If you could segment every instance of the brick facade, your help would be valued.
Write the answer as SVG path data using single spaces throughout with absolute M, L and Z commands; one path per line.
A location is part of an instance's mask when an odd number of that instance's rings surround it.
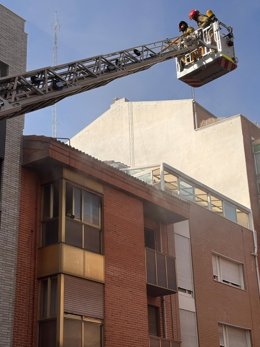
M 4 159 L 2 163 L 1 182 L 1 218 L 0 241 L 0 275 L 1 279 L 0 284 L 0 347 L 11 347 L 12 343 L 12 335 L 14 311 L 15 285 L 16 263 L 16 255 L 19 215 L 20 179 L 20 163 L 22 134 L 24 123 L 22 116 L 17 119 L 13 119 L 6 121 L 1 121 L 0 126 L 5 128 Z M 19 73 L 25 71 L 26 59 L 26 35 L 24 32 L 24 20 L 13 13 L 0 4 L 0 31 L 5 34 L 0 36 L 0 60 L 9 66 L 9 74 Z

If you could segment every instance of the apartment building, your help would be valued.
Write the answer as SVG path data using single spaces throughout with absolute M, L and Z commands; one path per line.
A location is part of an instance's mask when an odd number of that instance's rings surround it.
M 22 116 L 17 119 L 3 120 L 0 121 L 0 186 L 0 211 L 1 215 L 0 224 L 0 347 L 12 347 L 12 335 L 14 320 L 14 307 L 15 287 L 16 265 L 16 255 L 17 239 L 19 224 L 20 181 L 21 155 L 21 145 L 24 120 Z M 1 33 L 0 38 L 0 77 L 25 71 L 26 61 L 27 36 L 24 30 L 24 20 L 0 4 L 0 29 Z
M 257 346 L 260 341 L 259 325 L 260 321 L 259 291 L 255 258 L 253 231 L 244 224 L 250 221 L 250 211 L 237 204 L 236 212 L 245 216 L 236 223 L 222 215 L 217 210 L 211 210 L 198 203 L 185 198 L 186 189 L 179 196 L 171 191 L 155 187 L 56 140 L 47 137 L 25 136 L 23 144 L 22 182 L 16 289 L 14 346 L 36 346 L 141 347 L 237 346 L 246 347 Z M 170 166 L 164 166 L 164 184 L 169 182 L 169 175 L 175 175 Z M 215 192 L 208 190 L 208 194 L 224 202 L 224 198 Z
M 259 207 L 260 185 L 260 128 L 242 115 L 237 115 L 224 118 L 218 118 L 196 102 L 190 99 L 184 100 L 147 101 L 133 102 L 123 98 L 114 101 L 109 109 L 71 139 L 71 145 L 102 160 L 112 160 L 121 162 L 131 167 L 142 167 L 165 163 L 203 183 L 224 195 L 245 206 L 252 209 L 254 226 L 260 235 L 260 211 Z
M 1 123 L 1 219 L 0 244 L 0 346 L 31 347 L 37 346 L 90 347 L 234 347 L 257 347 L 260 343 L 259 277 L 255 231 L 258 201 L 257 186 L 259 176 L 259 129 L 239 115 L 227 126 L 225 148 L 232 150 L 235 143 L 238 150 L 234 155 L 234 168 L 243 158 L 246 169 L 242 166 L 238 178 L 242 183 L 238 192 L 221 186 L 221 172 L 215 176 L 217 185 L 206 182 L 207 176 L 203 139 L 215 149 L 213 140 L 216 127 L 222 122 L 191 100 L 166 102 L 160 105 L 138 105 L 122 99 L 115 102 L 102 122 L 97 121 L 90 126 L 94 140 L 85 151 L 103 160 L 115 159 L 135 167 L 135 172 L 119 170 L 52 138 L 33 136 L 22 137 L 23 117 Z M 0 4 L 0 16 L 3 35 L 0 39 L 0 68 L 2 76 L 25 70 L 26 36 L 24 32 L 24 21 Z M 236 134 L 242 133 L 246 156 L 241 155 L 241 137 L 229 147 L 228 129 L 238 129 Z M 202 154 L 198 163 L 189 171 L 190 157 L 196 147 Z M 172 116 L 173 106 L 176 124 L 170 124 L 164 114 Z M 183 140 L 181 130 L 186 130 L 191 142 Z M 203 176 L 197 177 L 192 170 L 203 172 Z M 112 126 L 109 139 L 105 129 Z M 118 156 L 112 150 L 113 145 L 117 146 Z M 177 155 L 173 160 L 169 152 Z M 163 161 L 169 164 L 154 165 Z M 104 145 L 108 139 L 111 147 Z M 164 147 L 158 147 L 159 139 Z

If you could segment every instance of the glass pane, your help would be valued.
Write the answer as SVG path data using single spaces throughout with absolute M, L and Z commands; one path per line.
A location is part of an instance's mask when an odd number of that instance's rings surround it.
M 223 215 L 223 204 L 221 199 L 220 201 L 220 199 L 216 197 L 211 195 L 210 199 L 211 203 L 211 210 L 216 213 Z
M 40 296 L 41 294 L 40 307 L 40 317 L 43 318 L 47 318 L 48 312 L 48 280 L 46 279 L 41 281 L 41 289 Z
M 165 257 L 163 254 L 157 253 L 157 267 L 158 281 L 158 285 L 162 287 L 167 288 L 167 284 L 166 271 Z
M 81 220 L 81 190 L 79 188 L 75 188 L 74 186 L 73 191 L 73 204 L 74 202 L 73 209 L 73 214 L 75 219 Z
M 47 219 L 51 217 L 50 213 L 50 209 L 51 193 L 51 186 L 49 185 L 47 185 L 43 187 L 43 219 Z
M 72 198 L 73 195 L 72 190 L 73 192 L 72 187 L 68 182 L 66 185 L 66 216 L 71 217 L 73 216 L 73 212 L 72 203 L 73 199 Z
M 238 209 L 237 210 L 237 223 L 242 226 L 248 228 L 249 226 L 249 215 L 246 213 Z
M 83 194 L 83 221 L 86 223 L 91 224 L 96 226 L 100 226 L 100 221 L 101 203 L 101 198 L 91 193 L 84 191 Z
M 167 268 L 168 284 L 168 288 L 172 289 L 177 291 L 176 278 L 175 260 L 175 258 L 168 256 L 166 258 L 167 264 Z
M 59 182 L 55 182 L 53 185 L 53 216 L 54 218 L 59 216 Z
M 256 173 L 259 174 L 260 174 L 260 153 L 255 153 L 255 157 L 256 169 Z
M 100 230 L 90 226 L 86 225 L 84 225 L 84 249 L 97 253 L 101 253 L 101 232 Z
M 51 244 L 54 244 L 58 242 L 58 219 L 53 219 L 42 223 L 42 246 L 47 246 Z
M 47 347 L 45 346 L 52 347 L 56 347 L 56 320 L 49 320 L 45 321 L 39 322 L 39 347 Z
M 181 180 L 180 181 L 180 195 L 187 199 L 192 200 L 193 200 L 194 196 L 194 190 L 193 186 L 192 186 L 186 182 Z
M 56 316 L 57 312 L 57 277 L 52 277 L 51 280 L 51 290 L 50 307 L 50 316 Z
M 82 224 L 72 219 L 66 218 L 65 235 L 65 243 L 78 247 L 82 248 Z
M 101 347 L 101 325 L 96 323 L 90 322 L 84 322 L 84 347 Z
M 150 284 L 155 284 L 157 283 L 156 278 L 156 270 L 155 255 L 155 251 L 154 251 L 150 249 L 146 248 L 146 258 L 147 276 L 147 282 Z
M 148 317 L 149 331 L 149 335 L 158 336 L 160 336 L 159 321 L 159 311 L 158 307 L 154 306 L 148 305 Z
M 178 177 L 168 172 L 164 171 L 164 181 L 166 190 L 170 190 L 171 191 L 174 193 L 178 194 L 178 189 L 179 191 L 178 184 Z
M 81 333 L 82 328 L 82 324 L 81 320 L 77 320 L 67 319 L 65 317 L 64 322 L 64 342 L 63 347 L 81 347 L 82 343 L 81 344 L 82 336 L 82 331 Z M 44 346 L 46 347 L 48 345 Z
M 208 208 L 208 196 L 207 192 L 203 191 L 202 189 L 198 188 L 195 187 L 195 202 L 202 206 L 206 208 Z
M 152 248 L 150 249 L 155 249 L 155 231 L 150 229 L 146 229 L 144 230 L 145 234 L 145 247 Z
M 226 201 L 223 201 L 224 209 L 224 216 L 228 219 L 234 222 L 237 222 L 236 209 L 236 207 L 232 204 Z

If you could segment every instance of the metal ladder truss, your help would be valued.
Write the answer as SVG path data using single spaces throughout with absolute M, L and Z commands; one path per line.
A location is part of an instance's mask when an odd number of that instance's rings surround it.
M 198 45 L 199 38 L 194 35 L 182 40 L 176 38 L 164 40 L 104 55 L 97 56 L 52 67 L 48 67 L 42 68 L 17 75 L 0 78 L 0 119 L 10 118 L 30 112 L 52 105 L 61 100 L 69 96 L 102 86 L 118 78 L 122 77 L 148 69 L 154 65 L 191 51 Z

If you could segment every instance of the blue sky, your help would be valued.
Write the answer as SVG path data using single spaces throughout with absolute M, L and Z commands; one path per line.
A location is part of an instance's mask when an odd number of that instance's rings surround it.
M 60 28 L 58 38 L 58 50 L 57 59 L 59 64 L 132 47 L 138 45 L 149 43 L 178 35 L 178 24 L 180 20 L 185 20 L 190 24 L 194 25 L 188 18 L 189 10 L 194 8 L 204 12 L 209 8 L 213 10 L 220 20 L 234 29 L 236 55 L 240 64 L 236 70 L 200 88 L 195 89 L 195 98 L 203 106 L 217 116 L 223 117 L 242 114 L 252 121 L 260 124 L 259 94 L 260 68 L 259 62 L 260 48 L 259 44 L 260 30 L 259 18 L 260 10 L 260 0 L 240 1 L 236 0 L 224 1 L 131 0 L 101 0 L 97 1 L 81 0 L 46 0 L 42 1 L 28 0 L 2 0 L 1 4 L 5 6 L 26 20 L 25 30 L 28 34 L 28 45 L 27 70 L 35 69 L 53 64 L 53 28 L 55 13 L 57 12 Z M 122 78 L 100 88 L 65 99 L 57 104 L 57 137 L 71 137 L 109 108 L 114 98 L 125 97 L 131 101 L 182 99 L 192 98 L 192 89 L 176 79 L 175 62 L 171 60 L 157 65 L 146 71 Z M 23 133 L 52 136 L 52 107 L 26 114 L 25 129 Z

